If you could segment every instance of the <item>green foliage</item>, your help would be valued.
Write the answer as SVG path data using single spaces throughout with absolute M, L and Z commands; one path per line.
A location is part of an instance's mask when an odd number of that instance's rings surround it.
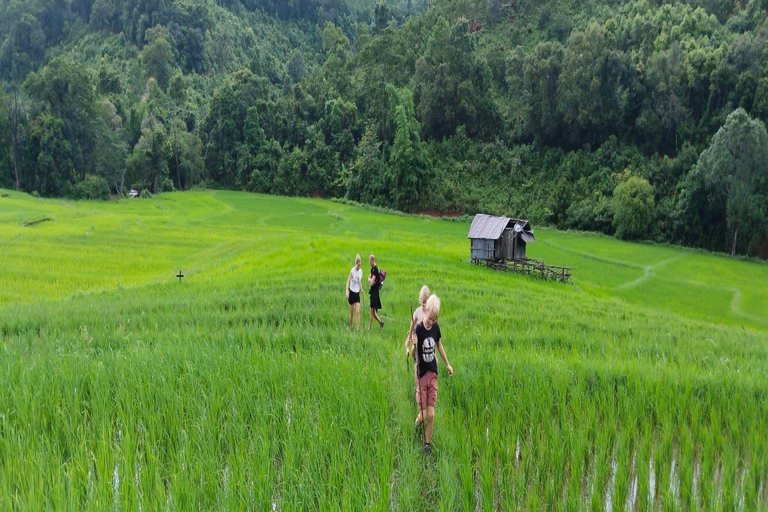
M 113 94 L 117 95 L 121 93 L 123 89 L 120 76 L 117 70 L 112 67 L 106 58 L 102 58 L 97 73 L 97 90 L 103 94 Z
M 612 199 L 605 196 L 598 192 L 594 194 L 590 197 L 577 202 L 572 203 L 568 208 L 567 213 L 567 227 L 584 231 L 598 231 L 603 233 L 612 234 L 614 227 L 614 207 Z
M 431 178 L 431 166 L 425 146 L 421 140 L 419 123 L 414 113 L 413 100 L 410 90 L 406 88 L 398 90 L 390 84 L 386 84 L 390 107 L 390 114 L 396 125 L 395 137 L 390 158 L 390 165 L 385 171 L 383 180 L 389 196 L 398 209 L 405 211 L 414 211 L 420 203 L 425 201 L 430 194 Z
M 75 185 L 67 192 L 67 196 L 73 199 L 86 200 L 106 200 L 110 198 L 110 191 L 108 183 L 103 177 L 98 176 L 89 175 Z
M 163 89 L 167 87 L 174 63 L 174 55 L 172 46 L 163 36 L 158 36 L 150 41 L 142 50 L 142 62 L 146 68 L 147 78 L 154 77 Z M 148 34 L 151 31 L 147 30 Z
M 679 208 L 684 219 L 693 223 L 686 230 L 688 234 L 706 239 L 705 244 L 717 250 L 728 251 L 733 255 L 740 253 L 755 254 L 759 243 L 768 236 L 765 228 L 768 217 L 768 205 L 765 200 L 768 189 L 768 136 L 763 122 L 751 118 L 743 109 L 738 109 L 729 115 L 724 126 L 715 134 L 710 145 L 701 155 L 695 168 L 686 178 Z
M 306 65 L 302 54 L 300 50 L 295 52 L 288 63 L 287 68 L 288 73 L 291 78 L 292 82 L 297 83 L 301 81 L 301 80 L 307 73 Z
M 173 182 L 172 180 L 168 178 L 164 178 L 161 185 L 160 190 L 162 192 L 171 192 L 175 191 L 175 187 Z
M 183 121 L 177 118 L 172 123 L 169 143 L 171 152 L 171 162 L 169 168 L 172 176 L 175 180 L 175 186 L 180 190 L 188 189 L 200 182 L 204 172 L 204 163 L 202 157 L 202 141 L 195 132 L 186 132 L 186 127 Z M 163 188 L 167 188 L 164 181 Z
M 768 54 L 765 42 L 765 2 L 553 2 L 328 0 L 255 0 L 204 2 L 157 0 L 0 0 L 0 78 L 13 90 L 23 83 L 30 100 L 16 130 L 0 123 L 0 142 L 13 141 L 13 181 L 18 170 L 20 189 L 35 190 L 44 174 L 31 136 L 31 123 L 43 112 L 60 120 L 74 172 L 46 194 L 61 194 L 90 175 L 102 176 L 118 195 L 128 183 L 158 188 L 167 175 L 181 191 L 204 181 L 212 186 L 272 193 L 341 197 L 414 211 L 509 214 L 557 226 L 614 232 L 613 175 L 630 167 L 654 188 L 651 228 L 637 236 L 663 242 L 680 243 L 745 254 L 757 254 L 765 236 L 758 229 L 767 192 L 758 186 L 747 201 L 735 201 L 729 218 L 715 207 L 705 211 L 707 183 L 692 166 L 734 109 L 741 108 L 754 119 L 768 121 Z M 149 115 L 163 125 L 169 150 L 149 162 L 141 124 Z M 386 84 L 410 94 L 412 108 L 392 100 Z
M 101 116 L 97 125 L 98 129 L 97 133 L 98 139 L 93 155 L 95 172 L 101 177 L 119 194 L 123 193 L 126 162 L 129 152 L 125 137 L 122 118 L 118 115 L 116 106 L 106 99 L 101 102 Z
M 614 213 L 613 224 L 616 229 L 616 234 L 619 238 L 628 239 L 639 239 L 647 236 L 651 221 L 654 202 L 654 189 L 644 178 L 632 175 L 617 185 L 613 195 L 613 209 Z
M 574 31 L 570 36 L 563 52 L 562 65 L 558 79 L 558 110 L 562 115 L 571 137 L 580 142 L 599 143 L 612 134 L 616 134 L 626 107 L 628 84 L 627 78 L 630 66 L 629 56 L 619 51 L 617 37 L 618 28 L 614 20 L 609 19 L 604 26 L 590 25 L 584 32 Z
M 69 62 L 63 58 L 57 57 L 49 62 L 40 72 L 30 74 L 24 83 L 24 88 L 33 98 L 42 103 L 43 108 L 62 123 L 62 133 L 70 147 L 69 153 L 80 180 L 91 167 L 91 155 L 95 145 L 95 133 L 94 124 L 97 112 L 91 75 L 87 68 L 81 64 Z
M 4 77 L 11 80 L 21 82 L 42 63 L 45 54 L 46 44 L 46 36 L 40 23 L 36 17 L 29 13 L 23 13 L 9 30 L 7 37 L 0 47 L 0 71 Z
M 6 91 L 0 87 L 0 169 L 7 169 L 7 171 L 0 171 L 0 186 L 7 188 L 16 188 L 15 174 L 12 161 L 12 153 L 13 149 L 12 136 L 10 125 L 11 118 L 9 114 L 12 107 L 12 100 L 6 95 Z
M 127 162 L 127 172 L 129 181 L 133 188 L 143 189 L 149 189 L 157 194 L 164 179 L 169 178 L 169 167 L 168 162 L 172 154 L 172 148 L 167 139 L 167 132 L 165 126 L 150 115 L 142 123 L 142 134 Z
M 47 197 L 64 195 L 68 185 L 73 181 L 75 169 L 72 160 L 72 149 L 70 143 L 64 136 L 64 122 L 60 119 L 44 112 L 32 122 L 30 128 L 30 152 L 35 160 L 34 175 L 25 178 L 24 183 L 25 190 L 36 191 L 42 196 Z
M 381 33 L 386 28 L 390 21 L 391 15 L 387 0 L 378 0 L 375 6 L 374 13 L 374 20 L 373 27 L 375 33 Z
M 383 181 L 384 167 L 381 151 L 381 143 L 378 139 L 375 126 L 371 124 L 367 128 L 358 145 L 357 151 L 358 156 L 352 169 L 346 186 L 348 198 L 363 203 L 379 205 L 383 203 L 384 193 Z

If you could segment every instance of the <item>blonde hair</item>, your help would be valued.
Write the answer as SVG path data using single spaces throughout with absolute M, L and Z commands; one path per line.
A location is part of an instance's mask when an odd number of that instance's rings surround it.
M 419 295 L 419 301 L 423 303 L 424 302 L 428 299 L 430 295 L 430 291 L 428 287 L 429 286 L 424 285 L 421 289 Z
M 434 321 L 438 320 L 440 310 L 441 302 L 438 296 L 432 294 L 427 301 L 425 308 L 426 314 Z
M 369 257 L 369 261 L 374 261 L 375 263 L 375 257 L 372 253 Z
M 361 263 L 361 257 L 358 252 L 355 259 L 355 264 Z

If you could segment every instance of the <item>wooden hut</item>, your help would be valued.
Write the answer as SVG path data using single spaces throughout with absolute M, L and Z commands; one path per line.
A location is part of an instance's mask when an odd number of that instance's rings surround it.
M 535 242 L 532 228 L 527 220 L 497 217 L 481 214 L 477 214 L 473 220 L 468 236 L 471 241 L 471 260 L 476 263 L 483 261 L 488 262 L 526 260 L 526 243 Z

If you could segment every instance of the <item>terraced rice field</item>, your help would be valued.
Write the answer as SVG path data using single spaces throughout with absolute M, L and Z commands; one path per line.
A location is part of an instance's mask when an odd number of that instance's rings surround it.
M 113 203 L 51 201 L 0 190 L 0 510 L 768 510 L 768 265 L 683 249 L 623 243 L 603 237 L 538 229 L 528 256 L 574 268 L 573 284 L 560 284 L 469 265 L 468 224 L 388 214 L 321 200 L 291 199 L 230 192 L 187 192 Z M 413 375 L 402 355 L 410 308 L 424 283 L 442 298 L 440 325 L 455 377 L 441 373 L 432 457 L 423 457 L 422 432 L 414 428 Z M 356 253 L 375 254 L 388 275 L 382 295 L 385 330 L 349 331 L 343 285 Z

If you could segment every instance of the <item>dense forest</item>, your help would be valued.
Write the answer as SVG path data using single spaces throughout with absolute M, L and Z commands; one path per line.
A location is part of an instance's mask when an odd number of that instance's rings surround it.
M 601 232 L 623 238 L 682 244 L 735 254 L 768 256 L 768 87 L 768 0 L 581 0 L 145 0 L 0 0 L 0 185 L 43 196 L 106 199 L 136 189 L 144 195 L 201 186 L 290 195 L 339 198 L 406 211 L 451 214 L 491 213 L 531 219 L 534 223 Z

